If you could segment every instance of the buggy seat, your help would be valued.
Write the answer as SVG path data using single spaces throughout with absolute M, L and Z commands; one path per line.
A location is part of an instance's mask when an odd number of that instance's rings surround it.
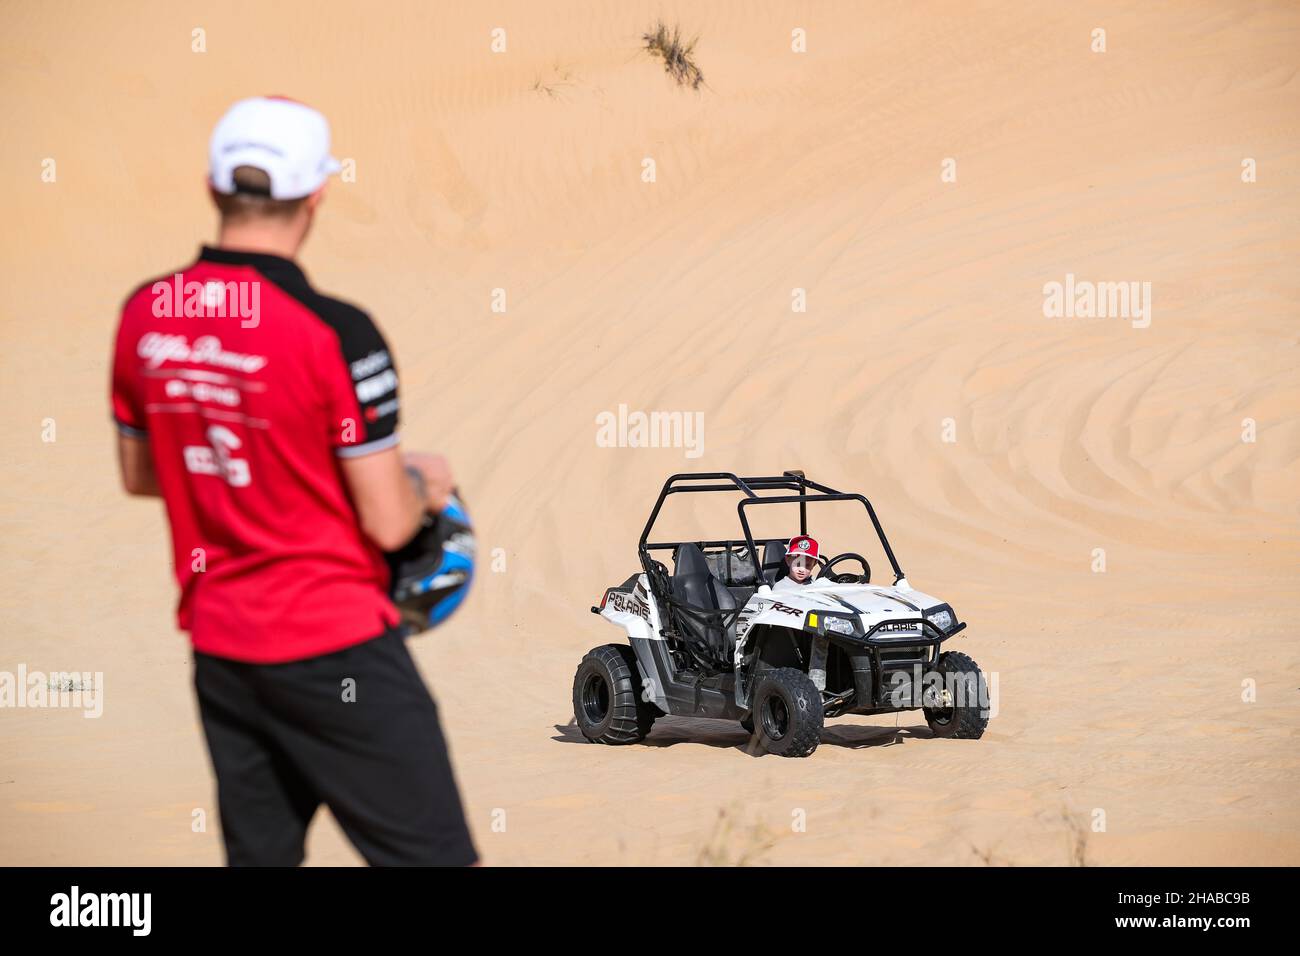
M 786 574 L 785 556 L 787 549 L 786 542 L 779 540 L 769 540 L 764 547 L 762 560 L 761 579 L 763 584 L 772 585 Z
M 706 652 L 708 656 L 725 665 L 730 665 L 735 638 L 735 611 L 743 605 L 714 572 L 700 547 L 691 542 L 678 546 L 671 585 L 675 617 L 683 636 Z

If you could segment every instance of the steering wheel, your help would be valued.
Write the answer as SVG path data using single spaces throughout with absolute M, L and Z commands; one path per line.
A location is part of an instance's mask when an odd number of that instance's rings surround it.
M 829 579 L 832 583 L 847 584 L 870 584 L 871 570 L 868 561 L 858 553 L 846 552 L 838 555 L 826 562 L 820 570 L 819 579 Z M 860 564 L 863 570 L 861 574 L 842 573 L 836 574 L 831 573 L 832 568 L 837 564 L 846 560 L 854 560 Z

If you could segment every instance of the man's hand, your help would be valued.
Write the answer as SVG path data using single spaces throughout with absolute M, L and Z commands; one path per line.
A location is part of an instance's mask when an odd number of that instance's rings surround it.
M 418 473 L 423 480 L 426 508 L 436 514 L 441 513 L 446 506 L 454 487 L 454 480 L 447 460 L 441 455 L 416 452 L 408 452 L 403 455 L 403 463 L 405 467 Z
M 369 539 L 385 552 L 396 551 L 408 542 L 421 527 L 425 511 L 442 512 L 454 487 L 450 469 L 443 456 L 420 453 L 402 453 L 395 446 L 367 455 L 340 458 L 339 462 L 363 530 Z M 424 485 L 421 498 L 411 472 L 418 473 Z

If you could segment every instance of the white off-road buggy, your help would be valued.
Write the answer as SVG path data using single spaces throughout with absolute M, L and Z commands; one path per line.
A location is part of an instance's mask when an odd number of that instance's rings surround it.
M 767 752 L 791 757 L 808 756 L 817 748 L 825 718 L 851 713 L 876 714 L 920 709 L 933 734 L 942 738 L 980 738 L 989 720 L 987 684 L 978 666 L 967 655 L 940 647 L 965 628 L 948 604 L 912 588 L 900 568 L 870 501 L 861 495 L 841 493 L 806 478 L 802 472 L 788 470 L 778 477 L 741 477 L 728 473 L 679 474 L 665 482 L 637 547 L 643 571 L 610 588 L 591 610 L 627 632 L 628 644 L 607 644 L 591 650 L 582 660 L 572 685 L 575 722 L 585 738 L 599 743 L 626 744 L 643 740 L 660 714 L 740 721 Z M 783 582 L 787 540 L 797 532 L 763 542 L 761 559 L 745 512 L 761 505 L 798 505 L 800 535 L 808 535 L 808 504 L 857 501 L 864 506 L 895 576 L 890 586 L 872 584 L 868 559 L 853 551 L 822 559 L 817 579 L 798 587 Z M 678 493 L 738 493 L 741 540 L 651 541 L 651 533 L 666 499 Z M 671 551 L 673 571 L 652 555 Z

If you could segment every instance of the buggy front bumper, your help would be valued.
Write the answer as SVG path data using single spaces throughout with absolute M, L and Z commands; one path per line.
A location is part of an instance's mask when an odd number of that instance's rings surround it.
M 936 646 L 964 630 L 967 625 L 962 621 L 945 631 L 924 617 L 901 618 L 877 623 L 868 629 L 864 627 L 859 616 L 854 615 L 813 611 L 806 614 L 803 625 L 805 631 L 859 646 L 882 648 L 905 646 Z

